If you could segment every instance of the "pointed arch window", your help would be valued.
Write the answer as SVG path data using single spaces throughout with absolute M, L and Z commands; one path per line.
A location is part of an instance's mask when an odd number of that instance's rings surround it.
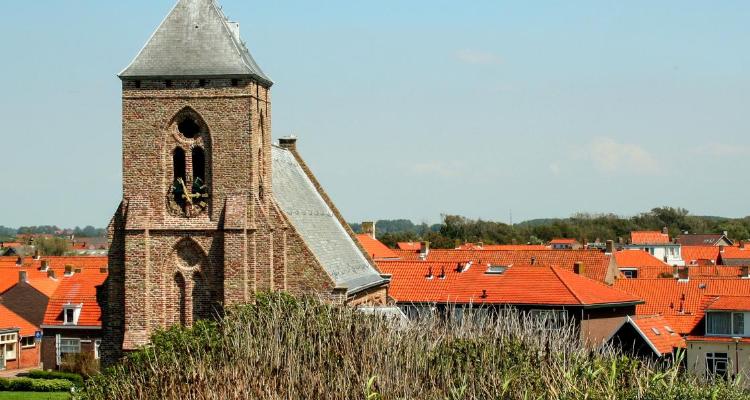
M 186 178 L 186 161 L 185 152 L 181 147 L 176 147 L 173 153 L 173 180 L 176 181 L 181 178 L 184 181 Z
M 179 319 L 179 323 L 183 326 L 189 325 L 188 317 L 187 312 L 187 288 L 185 280 L 182 274 L 178 272 L 175 274 L 174 279 L 177 291 L 178 301 L 179 309 L 178 307 Z

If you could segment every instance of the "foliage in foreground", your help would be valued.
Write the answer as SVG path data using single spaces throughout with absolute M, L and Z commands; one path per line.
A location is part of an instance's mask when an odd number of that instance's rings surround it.
M 69 392 L 73 386 L 73 383 L 68 380 L 62 379 L 43 379 L 21 378 L 8 379 L 4 378 L 0 378 L 0 391 L 6 391 L 43 392 Z
M 611 350 L 591 351 L 585 348 L 573 330 L 545 331 L 525 323 L 513 310 L 502 311 L 499 318 L 487 319 L 484 313 L 466 313 L 460 322 L 446 323 L 436 319 L 428 319 L 406 326 L 381 317 L 365 315 L 348 308 L 330 306 L 311 300 L 296 300 L 284 295 L 260 296 L 255 304 L 231 310 L 220 325 L 202 322 L 193 329 L 174 328 L 153 337 L 154 346 L 133 354 L 120 364 L 89 380 L 82 397 L 86 399 L 233 399 L 242 398 L 265 399 L 549 399 L 750 399 L 736 384 L 724 382 L 705 382 L 683 373 L 676 367 L 651 364 L 630 358 Z

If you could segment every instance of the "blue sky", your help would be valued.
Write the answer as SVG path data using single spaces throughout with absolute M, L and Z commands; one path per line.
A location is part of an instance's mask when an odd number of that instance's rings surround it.
M 222 0 L 226 15 L 242 24 L 242 34 L 257 61 L 276 83 L 273 89 L 273 136 L 296 134 L 303 155 L 347 219 L 407 218 L 435 223 L 443 212 L 507 221 L 510 208 L 516 221 L 541 217 L 563 217 L 579 211 L 632 214 L 662 205 L 682 206 L 696 214 L 748 216 L 750 137 L 748 121 L 750 98 L 750 1 L 465 1 L 274 1 Z M 0 202 L 0 226 L 43 224 L 105 226 L 121 199 L 120 86 L 116 74 L 128 64 L 173 5 L 173 0 L 89 1 L 42 1 L 5 3 L 0 31 L 3 42 L 0 100 L 3 187 Z

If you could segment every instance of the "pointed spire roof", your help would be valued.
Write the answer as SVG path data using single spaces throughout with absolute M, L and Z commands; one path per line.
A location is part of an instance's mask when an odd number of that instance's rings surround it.
M 120 78 L 187 77 L 252 77 L 269 87 L 273 82 L 266 76 L 250 54 L 239 36 L 239 25 L 228 21 L 214 0 L 180 0 L 153 34 L 145 46 L 127 68 L 120 73 Z

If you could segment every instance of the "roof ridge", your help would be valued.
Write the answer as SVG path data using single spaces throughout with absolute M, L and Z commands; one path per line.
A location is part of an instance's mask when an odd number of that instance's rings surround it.
M 568 291 L 580 304 L 585 305 L 584 301 L 575 293 L 569 285 L 566 279 L 561 276 L 557 270 L 557 268 L 553 266 L 549 266 L 553 272 L 563 284 Z M 578 276 L 580 275 L 575 275 Z

